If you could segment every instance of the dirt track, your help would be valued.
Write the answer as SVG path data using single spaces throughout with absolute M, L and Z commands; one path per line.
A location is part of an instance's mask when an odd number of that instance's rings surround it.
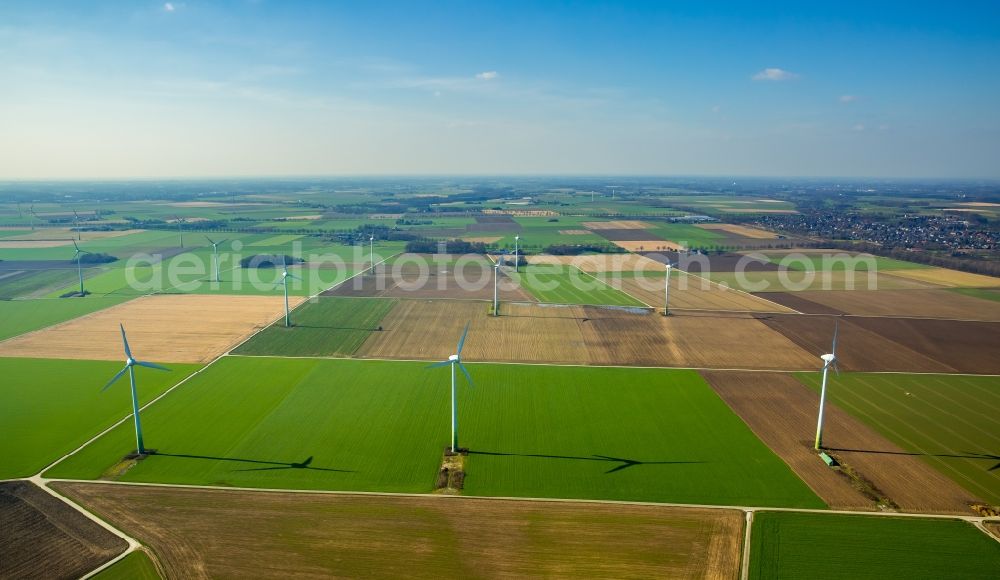
M 80 577 L 127 549 L 127 543 L 90 520 L 65 503 L 27 481 L 0 482 L 0 578 L 39 579 Z
M 734 578 L 738 575 L 743 516 L 737 511 L 684 508 L 490 500 L 272 493 L 58 483 L 55 487 L 152 547 L 171 578 L 240 577 L 405 577 L 409 578 L 496 577 Z
M 138 358 L 149 361 L 191 363 L 206 362 L 221 354 L 257 329 L 271 322 L 283 313 L 283 298 L 279 296 L 158 295 L 143 297 L 44 329 L 0 342 L 0 357 L 61 358 L 103 360 L 122 360 L 124 356 L 118 322 L 124 323 L 133 350 Z M 289 302 L 293 307 L 302 301 L 301 297 L 290 297 Z

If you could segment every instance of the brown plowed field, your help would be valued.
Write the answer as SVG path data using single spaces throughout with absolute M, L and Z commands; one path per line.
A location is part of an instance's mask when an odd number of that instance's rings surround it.
M 1000 323 L 921 319 L 868 318 L 852 316 L 841 319 L 838 353 L 842 369 L 860 371 L 949 372 L 983 374 L 1000 374 L 1000 357 L 995 355 L 1000 349 Z M 780 332 L 805 350 L 818 355 L 829 351 L 834 327 L 834 317 L 787 315 L 760 315 L 761 320 L 770 327 Z
M 599 254 L 572 256 L 536 255 L 525 257 L 528 264 L 563 265 L 573 266 L 587 273 L 614 272 L 657 272 L 662 273 L 665 265 L 638 254 L 623 253 L 621 254 Z
M 773 292 L 829 291 L 840 290 L 891 290 L 941 288 L 929 283 L 897 277 L 884 272 L 852 271 L 753 271 L 749 269 L 742 273 L 713 270 L 708 276 L 715 281 L 750 292 L 758 293 Z
M 921 317 L 966 320 L 1000 321 L 1000 302 L 980 299 L 941 289 L 914 289 L 906 290 L 807 291 L 793 294 L 767 293 L 766 297 L 790 306 L 802 312 L 815 313 L 844 313 L 867 316 Z M 812 309 L 796 308 L 788 303 L 791 298 L 816 304 Z
M 446 263 L 435 263 L 428 257 L 420 264 L 410 261 L 401 261 L 376 269 L 376 274 L 361 274 L 321 294 L 327 296 L 423 298 L 482 300 L 492 301 L 494 267 L 485 257 Z M 499 287 L 500 301 L 536 301 L 501 269 Z
M 990 322 L 971 322 L 939 320 L 871 318 L 856 317 L 851 319 L 852 323 L 879 335 L 885 339 L 904 346 L 917 352 L 920 356 L 933 360 L 960 373 L 987 374 L 1000 374 L 1000 323 Z
M 0 342 L 0 356 L 13 357 L 85 359 L 96 360 L 122 360 L 124 356 L 119 327 L 120 322 L 124 324 L 132 348 L 138 359 L 159 362 L 198 363 L 207 362 L 223 353 L 258 329 L 267 325 L 283 313 L 283 298 L 279 296 L 219 295 L 156 295 L 143 297 L 34 332 Z M 303 301 L 302 297 L 289 297 L 292 308 Z
M 0 482 L 0 578 L 23 579 L 78 578 L 121 553 L 127 548 L 127 543 L 87 518 L 67 504 L 27 481 Z
M 804 314 L 824 314 L 835 315 L 844 314 L 844 312 L 801 296 L 804 294 L 810 294 L 806 292 L 767 292 L 754 295 L 767 299 L 795 310 Z M 837 292 L 835 291 L 820 291 L 811 294 L 817 294 L 821 292 Z M 851 293 L 861 292 L 855 291 Z
M 738 269 L 748 272 L 778 271 L 778 266 L 773 263 L 752 259 L 742 254 L 731 253 L 721 254 L 698 254 L 686 252 L 670 251 L 666 252 L 647 252 L 642 254 L 651 259 L 664 264 L 668 262 L 682 270 L 696 274 L 701 274 L 707 272 L 734 272 Z
M 857 318 L 840 319 L 840 336 L 837 354 L 841 370 L 854 371 L 955 372 L 952 368 L 937 361 L 928 359 L 912 349 L 886 339 L 877 333 L 856 324 Z M 760 317 L 763 323 L 782 334 L 804 350 L 815 356 L 812 366 L 819 368 L 822 364 L 818 357 L 830 351 L 835 323 L 833 317 L 794 315 L 765 315 Z
M 788 374 L 746 373 L 702 371 L 702 374 L 713 388 L 759 437 L 793 469 L 830 507 L 842 509 L 874 509 L 875 505 L 855 490 L 844 476 L 827 467 L 813 449 L 819 396 Z M 868 481 L 905 511 L 971 514 L 970 506 L 975 500 L 968 492 L 912 454 L 908 454 L 860 421 L 828 402 L 824 425 L 824 447 Z
M 682 274 L 671 277 L 670 300 L 670 308 L 681 310 L 688 309 L 697 310 L 771 312 L 793 312 L 789 308 L 749 294 L 722 287 L 704 278 Z M 625 277 L 618 279 L 607 279 L 608 284 L 625 292 L 654 307 L 662 308 L 664 300 L 664 278 Z
M 482 303 L 403 300 L 382 320 L 383 332 L 373 333 L 358 352 L 358 356 L 397 359 L 441 359 L 451 354 L 466 322 L 472 322 L 464 356 L 470 360 L 508 362 L 545 362 L 549 363 L 800 370 L 813 368 L 815 358 L 754 318 L 727 316 L 662 316 L 648 312 L 638 313 L 618 309 L 594 307 L 558 307 L 524 304 L 503 304 L 500 317 L 491 317 Z
M 739 571 L 743 515 L 738 511 L 666 507 L 432 497 L 418 498 L 205 490 L 61 483 L 56 487 L 153 548 L 171 578 L 405 577 L 410 578 L 493 577 L 736 578 Z

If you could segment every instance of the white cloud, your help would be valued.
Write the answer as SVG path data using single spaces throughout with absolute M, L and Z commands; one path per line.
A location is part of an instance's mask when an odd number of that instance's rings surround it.
M 858 100 L 858 97 L 855 95 L 843 95 L 839 97 L 839 101 L 842 103 L 849 103 L 854 102 Z
M 475 75 L 477 79 L 484 80 L 491 80 L 496 79 L 500 74 L 496 71 L 485 71 Z
M 163 6 L 164 11 L 169 12 L 173 12 L 175 11 L 177 7 L 171 2 L 165 2 Z
M 719 105 L 716 105 L 711 107 L 711 111 L 714 113 L 716 113 L 720 112 L 721 108 Z
M 798 75 L 780 68 L 766 68 L 752 76 L 752 79 L 756 81 L 781 81 L 794 79 L 798 77 Z
M 865 131 L 866 128 L 864 124 L 858 123 L 859 124 L 855 124 L 852 128 L 852 131 L 859 132 Z

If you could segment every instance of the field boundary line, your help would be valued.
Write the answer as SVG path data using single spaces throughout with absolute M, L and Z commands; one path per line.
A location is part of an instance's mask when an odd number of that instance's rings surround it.
M 890 517 L 955 520 L 993 523 L 997 518 L 993 517 L 959 514 L 926 512 L 841 510 L 812 508 L 702 504 L 601 499 L 541 497 L 454 495 L 428 493 L 298 489 L 265 488 L 247 487 L 102 480 L 88 480 L 53 478 L 39 478 L 47 483 L 68 483 L 119 486 L 153 487 L 217 491 L 331 495 L 370 497 L 396 497 L 430 499 L 442 501 L 483 501 L 596 504 L 715 510 L 749 512 L 785 512 L 819 514 L 834 514 L 879 517 Z
M 615 368 L 626 369 L 711 371 L 728 372 L 759 373 L 818 373 L 821 371 L 814 368 L 804 369 L 763 369 L 741 368 L 688 367 L 666 366 L 626 365 L 607 365 L 574 363 L 468 360 L 469 364 L 487 364 L 594 368 Z M 231 354 L 227 356 L 251 358 L 270 358 L 319 360 L 348 360 L 394 362 L 411 362 L 422 363 L 437 362 L 437 359 L 387 358 L 381 357 L 353 356 L 349 357 L 337 356 L 312 356 L 274 355 L 262 354 L 258 355 L 238 354 Z M 930 372 L 888 371 L 845 371 L 845 374 L 855 374 L 944 376 L 993 377 L 1000 377 L 1000 374 L 954 373 Z

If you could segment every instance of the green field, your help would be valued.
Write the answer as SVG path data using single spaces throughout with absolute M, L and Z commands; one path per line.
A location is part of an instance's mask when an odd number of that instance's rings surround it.
M 648 231 L 666 240 L 672 241 L 691 248 L 713 247 L 720 244 L 726 245 L 726 238 L 715 231 L 703 229 L 690 224 L 662 222 L 656 222 L 650 221 L 651 226 Z
M 348 356 L 354 353 L 379 326 L 382 319 L 397 303 L 395 299 L 318 297 L 305 303 L 292 312 L 293 327 L 285 327 L 283 319 L 258 334 L 235 350 L 234 354 L 249 355 L 330 356 Z
M 472 448 L 466 485 L 468 494 L 595 498 L 725 504 L 824 507 L 823 503 L 728 408 L 693 371 L 474 364 L 470 366 L 478 387 L 460 389 L 461 442 Z M 426 369 L 423 363 L 351 360 L 225 357 L 143 414 L 150 446 L 160 450 L 125 473 L 120 479 L 134 481 L 283 488 L 421 492 L 431 491 L 449 432 L 448 369 Z M 129 451 L 131 432 L 124 425 L 48 471 L 47 477 L 97 478 Z
M 128 301 L 129 297 L 121 296 L 107 297 L 90 296 L 83 298 L 49 299 L 0 301 L 0 341 L 5 339 L 62 322 Z
M 751 538 L 750 579 L 788 578 L 870 579 L 905 578 L 909 579 L 974 578 L 995 578 L 1000 566 L 1000 544 L 964 521 L 824 514 L 757 512 L 754 518 Z
M 227 241 L 226 248 L 220 247 L 219 258 L 220 282 L 215 282 L 214 269 L 215 259 L 210 246 L 195 247 L 160 262 L 151 263 L 145 259 L 132 265 L 123 260 L 101 268 L 85 281 L 85 288 L 94 294 L 136 296 L 153 292 L 211 294 L 243 294 L 274 295 L 281 294 L 281 288 L 274 285 L 280 278 L 280 268 L 241 268 L 240 259 L 257 254 L 277 254 L 291 252 L 291 245 L 249 247 L 245 244 L 264 236 L 244 236 L 234 251 Z M 308 267 L 291 267 L 290 271 L 304 280 L 289 283 L 289 295 L 308 296 L 321 292 L 353 275 L 360 264 L 367 264 L 370 255 L 367 247 L 323 244 L 313 240 L 303 244 L 302 252 L 308 261 Z M 376 262 L 389 257 L 403 248 L 399 242 L 385 242 L 375 247 Z M 52 291 L 49 297 L 55 297 L 75 288 L 71 285 Z
M 122 366 L 121 362 L 0 358 L 0 423 L 3 435 L 0 439 L 0 478 L 29 477 L 131 412 L 127 378 L 103 393 L 99 391 Z M 136 373 L 141 402 L 148 401 L 198 368 L 194 365 L 170 365 L 172 373 L 141 369 Z
M 0 300 L 11 300 L 21 298 L 28 298 L 41 297 L 59 288 L 63 288 L 71 284 L 78 284 L 79 276 L 75 267 L 67 267 L 41 270 L 29 270 L 10 272 L 0 272 Z M 84 271 L 85 278 L 94 273 L 89 269 Z
M 947 290 L 961 294 L 992 301 L 1000 301 L 1000 289 L 972 288 L 948 288 Z
M 92 577 L 96 580 L 158 580 L 161 578 L 155 566 L 149 557 L 145 552 L 138 550 L 129 554 L 123 559 L 101 572 Z
M 518 274 L 508 269 L 508 274 L 542 303 L 629 306 L 643 307 L 645 304 L 625 293 L 617 290 L 572 266 L 544 265 L 521 266 Z
M 916 454 L 979 498 L 995 505 L 1000 505 L 1000 382 L 996 377 L 980 376 L 845 373 L 832 379 L 828 392 L 833 402 L 873 427 L 890 440 L 909 452 Z M 820 377 L 816 374 L 799 374 L 798 378 L 817 391 Z
M 470 236 L 483 236 L 498 235 L 503 237 L 496 244 L 501 247 L 507 248 L 513 251 L 515 234 L 520 236 L 518 247 L 532 250 L 540 250 L 550 245 L 567 244 L 571 245 L 580 244 L 588 244 L 611 245 L 606 239 L 593 232 L 569 235 L 560 233 L 565 230 L 573 230 L 588 231 L 581 223 L 589 221 L 603 221 L 595 218 L 576 216 L 560 216 L 556 217 L 515 217 L 514 221 L 522 227 L 519 232 L 501 231 L 492 234 L 487 231 L 469 233 Z

